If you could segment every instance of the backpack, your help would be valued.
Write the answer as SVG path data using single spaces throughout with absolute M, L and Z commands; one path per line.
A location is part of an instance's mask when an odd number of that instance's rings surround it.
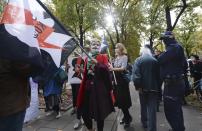
M 54 76 L 54 80 L 55 80 L 57 84 L 61 85 L 68 79 L 68 75 L 67 74 L 63 69 L 59 68 L 57 72 L 56 72 Z

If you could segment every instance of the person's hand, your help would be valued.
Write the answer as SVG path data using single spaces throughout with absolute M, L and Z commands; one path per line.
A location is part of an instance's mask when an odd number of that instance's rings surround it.
M 66 69 L 69 69 L 70 67 L 70 65 L 68 64 L 66 64 Z
M 75 72 L 78 73 L 80 73 L 80 69 L 77 65 L 75 68 Z
M 113 67 L 110 63 L 109 65 L 109 70 L 112 71 L 113 69 Z
M 98 62 L 96 59 L 92 58 L 92 60 L 91 60 L 93 64 L 97 64 Z

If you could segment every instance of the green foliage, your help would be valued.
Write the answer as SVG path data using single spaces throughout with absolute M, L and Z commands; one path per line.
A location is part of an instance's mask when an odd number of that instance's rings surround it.
M 0 3 L 0 22 L 1 20 L 1 19 L 3 12 L 4 7 L 6 3 L 6 1 L 5 0 L 1 0 Z
M 200 31 L 199 29 L 198 31 L 199 23 L 199 15 L 196 13 L 194 13 L 194 9 L 190 7 L 188 8 L 187 8 L 186 12 L 182 15 L 181 22 L 177 28 L 176 31 L 176 36 L 181 43 L 185 50 L 187 57 L 188 57 L 192 54 L 190 53 L 194 53 L 199 52 L 196 50 L 196 46 L 197 48 L 199 44 L 198 38 L 199 40 L 198 34 Z
M 158 49 L 162 51 L 164 49 L 163 44 L 158 41 L 159 36 L 161 32 L 165 31 L 167 23 L 165 17 L 165 7 L 168 7 L 178 15 L 180 10 L 180 5 L 182 5 L 182 1 L 176 0 L 148 0 L 144 1 L 134 0 L 72 0 L 52 0 L 54 5 L 52 9 L 54 13 L 60 20 L 63 24 L 74 32 L 79 39 L 85 42 L 89 43 L 89 40 L 87 40 L 86 34 L 89 34 L 94 37 L 100 39 L 100 35 L 94 31 L 99 28 L 106 30 L 105 35 L 110 46 L 110 50 L 113 55 L 115 44 L 119 42 L 123 43 L 126 47 L 132 62 L 138 55 L 140 46 L 143 41 L 148 41 Z M 199 52 L 201 47 L 202 32 L 199 27 L 199 16 L 192 11 L 194 7 L 201 6 L 202 0 L 186 0 L 188 8 L 186 8 L 185 12 L 180 20 L 177 25 L 176 30 L 175 28 L 176 36 L 182 44 L 188 56 L 190 53 Z M 113 26 L 108 27 L 105 18 L 107 15 L 111 15 L 113 18 Z
M 124 44 L 128 50 L 128 54 L 131 58 L 131 62 L 132 61 L 137 57 L 139 53 L 140 41 L 140 37 L 141 33 L 144 28 L 142 23 L 144 22 L 144 18 L 141 11 L 141 7 L 138 0 L 119 0 L 115 1 L 107 0 L 100 0 L 99 3 L 100 7 L 99 18 L 97 21 L 99 27 L 100 26 L 104 29 L 105 29 L 109 40 L 111 44 L 111 48 L 110 50 L 114 55 L 114 50 L 115 44 L 120 42 Z M 113 26 L 109 27 L 106 26 L 106 22 L 102 20 L 104 20 L 106 16 L 107 15 L 111 15 L 113 18 Z
M 141 30 L 144 32 L 146 41 L 149 41 L 150 43 L 150 45 L 154 45 L 158 44 L 153 42 L 158 39 L 161 32 L 163 32 L 166 26 L 165 23 L 165 16 L 164 9 L 162 5 L 163 4 L 165 4 L 160 0 L 150 0 L 148 1 L 142 1 L 142 5 L 146 7 L 142 9 L 145 13 L 144 12 L 145 22 L 144 24 L 146 28 L 146 30 Z
M 94 0 L 84 0 L 80 1 L 76 0 L 53 0 L 53 4 L 55 5 L 55 14 L 65 26 L 73 32 L 79 40 L 81 45 L 83 45 L 84 37 L 85 39 L 85 33 L 88 31 L 93 30 L 95 29 L 97 14 L 98 16 L 98 9 L 96 6 L 96 2 L 95 4 Z

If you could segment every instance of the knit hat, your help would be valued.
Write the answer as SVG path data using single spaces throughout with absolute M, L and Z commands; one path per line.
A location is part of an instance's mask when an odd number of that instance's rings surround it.
M 161 33 L 160 40 L 167 39 L 173 39 L 174 37 L 174 33 L 173 35 L 172 31 L 167 31 L 163 33 Z

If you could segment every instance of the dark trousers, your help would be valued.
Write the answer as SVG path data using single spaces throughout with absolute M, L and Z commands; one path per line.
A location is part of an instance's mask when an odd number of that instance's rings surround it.
M 47 111 L 51 110 L 49 105 L 48 98 L 47 96 L 44 96 L 45 105 L 46 107 L 46 111 Z
M 202 78 L 194 78 L 194 87 L 197 89 L 195 89 L 197 96 L 201 95 L 202 97 L 202 91 L 200 85 L 201 87 L 200 83 L 200 79 Z
M 184 79 L 179 79 L 177 80 L 167 80 L 165 81 L 164 94 L 164 109 L 166 118 L 171 127 L 172 127 L 173 131 L 184 131 L 185 129 L 184 125 L 184 121 L 182 107 L 182 100 L 184 96 L 185 86 L 185 84 Z
M 80 84 L 71 84 L 72 90 L 72 95 L 73 103 L 73 107 L 76 107 L 77 98 L 80 86 Z
M 59 103 L 58 105 L 54 105 L 53 107 L 53 111 L 54 111 L 58 114 L 59 114 L 60 108 Z
M 15 114 L 4 117 L 0 117 L 0 131 L 22 131 L 24 120 L 25 115 L 26 111 L 20 111 L 22 112 L 15 113 Z
M 76 111 L 76 116 L 79 121 L 81 118 L 81 112 L 78 108 Z
M 80 112 L 82 117 L 84 121 L 85 126 L 86 126 L 89 130 L 93 128 L 93 123 L 92 119 L 90 115 L 89 108 L 89 100 L 90 94 L 89 90 L 86 90 L 84 98 L 84 101 L 82 109 L 80 111 L 82 112 Z M 96 120 L 97 124 L 97 131 L 103 131 L 104 125 L 104 120 L 100 120 L 99 118 Z
M 60 107 L 61 99 L 60 95 L 54 95 L 56 94 L 52 95 L 51 95 L 44 97 L 45 100 L 46 108 L 48 111 L 52 110 L 56 112 L 58 114 L 60 110 Z
M 86 126 L 88 129 L 92 129 L 93 127 L 93 122 L 91 118 L 90 118 L 88 114 L 84 114 L 86 115 L 82 115 L 82 117 Z M 103 131 L 104 125 L 104 120 L 97 120 L 97 131 Z
M 148 131 L 155 131 L 157 130 L 156 123 L 156 115 L 157 107 L 156 109 L 157 105 L 158 93 L 139 93 L 140 102 L 141 108 L 141 121 L 143 125 L 143 127 L 148 127 Z
M 129 109 L 127 108 L 121 108 L 122 111 L 124 116 L 123 119 L 126 124 L 129 124 L 130 123 L 132 118 L 129 112 Z
M 71 84 L 72 90 L 72 95 L 73 103 L 73 107 L 76 107 L 77 100 L 78 92 L 79 92 L 80 84 Z M 80 121 L 81 117 L 81 113 L 78 109 L 76 113 L 77 115 L 77 119 L 79 119 Z

